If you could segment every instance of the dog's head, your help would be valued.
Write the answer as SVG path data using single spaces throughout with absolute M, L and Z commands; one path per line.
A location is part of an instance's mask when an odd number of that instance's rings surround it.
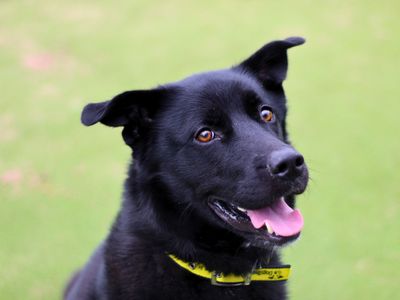
M 164 201 L 161 207 L 167 210 L 169 203 L 174 209 L 174 219 L 166 222 L 181 222 L 180 215 L 188 212 L 210 225 L 240 237 L 257 246 L 266 247 L 272 243 L 281 245 L 298 237 L 303 223 L 300 212 L 291 208 L 293 196 L 304 191 L 308 180 L 308 172 L 303 157 L 288 143 L 285 123 L 286 113 L 286 100 L 282 85 L 287 73 L 287 49 L 304 43 L 303 38 L 289 38 L 267 44 L 242 63 L 229 69 L 197 74 L 180 81 L 148 90 L 138 90 L 125 92 L 106 102 L 88 104 L 83 110 L 82 121 L 86 126 L 100 122 L 109 126 L 123 126 L 123 139 L 133 149 L 135 162 L 139 171 L 140 183 L 151 184 L 150 191 L 162 186 L 162 193 L 158 190 L 155 201 Z

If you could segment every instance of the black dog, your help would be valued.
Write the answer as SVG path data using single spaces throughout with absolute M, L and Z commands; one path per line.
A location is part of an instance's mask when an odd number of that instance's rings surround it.
M 286 101 L 282 84 L 287 72 L 287 49 L 304 43 L 303 38 L 293 37 L 267 44 L 242 63 L 229 69 L 197 74 L 183 80 L 148 90 L 126 91 L 109 101 L 87 105 L 82 112 L 82 123 L 89 126 L 99 122 L 109 126 L 122 126 L 123 140 L 133 149 L 133 159 L 125 185 L 122 207 L 106 240 L 95 252 L 85 267 L 72 278 L 65 292 L 65 299 L 172 299 L 208 299 L 286 299 L 285 281 L 287 269 L 280 264 L 277 248 L 299 237 L 303 222 L 300 212 L 291 208 L 294 204 L 294 195 L 304 192 L 308 181 L 308 172 L 303 157 L 289 144 L 285 125 Z

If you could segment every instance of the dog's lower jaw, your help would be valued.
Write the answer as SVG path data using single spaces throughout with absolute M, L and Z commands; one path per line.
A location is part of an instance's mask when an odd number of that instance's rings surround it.
M 198 262 L 203 263 L 209 270 L 215 270 L 226 273 L 233 273 L 240 274 L 250 272 L 256 262 L 264 263 L 269 262 L 276 264 L 280 264 L 277 248 L 273 249 L 273 245 L 263 245 L 263 247 L 257 247 L 246 239 L 224 229 L 205 227 L 202 232 L 193 232 L 189 235 L 186 231 L 184 235 L 175 233 L 170 235 L 162 231 L 158 231 L 150 227 L 146 229 L 142 226 L 139 230 L 137 225 L 117 221 L 114 227 L 116 232 L 132 232 L 132 240 L 138 241 L 158 253 L 173 254 L 187 261 Z M 117 236 L 111 240 L 124 244 L 128 241 L 118 241 L 119 237 Z M 123 209 L 121 212 L 123 214 L 133 209 Z M 118 219 L 126 220 L 126 216 Z M 128 207 L 133 203 L 125 204 Z M 123 247 L 129 248 L 130 244 Z M 133 220 L 137 218 L 130 218 Z

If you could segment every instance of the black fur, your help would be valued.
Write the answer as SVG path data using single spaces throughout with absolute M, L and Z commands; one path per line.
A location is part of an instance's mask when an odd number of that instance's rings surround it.
M 82 121 L 86 126 L 100 122 L 109 126 L 123 126 L 123 139 L 132 149 L 132 161 L 125 184 L 122 207 L 106 240 L 102 243 L 84 268 L 73 277 L 66 290 L 64 297 L 69 300 L 105 299 L 219 299 L 265 299 L 274 300 L 286 298 L 285 282 L 253 282 L 250 286 L 232 287 L 220 287 L 211 285 L 209 280 L 194 275 L 175 264 L 166 254 L 171 253 L 187 261 L 202 262 L 208 269 L 228 273 L 243 274 L 250 271 L 256 261 L 262 264 L 279 264 L 280 260 L 273 243 L 266 241 L 260 242 L 256 236 L 240 232 L 221 220 L 209 207 L 208 202 L 211 198 L 219 198 L 245 208 L 254 209 L 266 206 L 277 198 L 284 196 L 286 201 L 293 205 L 294 195 L 304 191 L 308 178 L 307 168 L 302 165 L 299 173 L 277 177 L 270 169 L 274 162 L 274 153 L 297 153 L 288 142 L 285 123 L 286 111 L 286 100 L 282 86 L 287 70 L 287 49 L 303 43 L 303 38 L 290 38 L 267 44 L 244 62 L 229 69 L 197 74 L 183 80 L 149 90 L 129 91 L 121 94 L 109 101 L 87 105 L 82 112 Z M 201 128 L 211 128 L 219 137 L 208 143 L 201 143 L 194 138 Z M 274 122 L 266 123 L 260 119 L 259 112 L 261 106 L 266 106 L 274 112 Z

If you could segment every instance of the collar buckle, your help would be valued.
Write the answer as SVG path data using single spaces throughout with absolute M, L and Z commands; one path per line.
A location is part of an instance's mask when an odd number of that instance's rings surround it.
M 250 285 L 251 281 L 251 273 L 247 273 L 244 277 L 244 281 L 236 282 L 224 282 L 218 281 L 218 278 L 222 278 L 221 273 L 214 271 L 211 274 L 211 284 L 215 286 L 223 286 L 227 287 L 240 286 L 246 286 Z

